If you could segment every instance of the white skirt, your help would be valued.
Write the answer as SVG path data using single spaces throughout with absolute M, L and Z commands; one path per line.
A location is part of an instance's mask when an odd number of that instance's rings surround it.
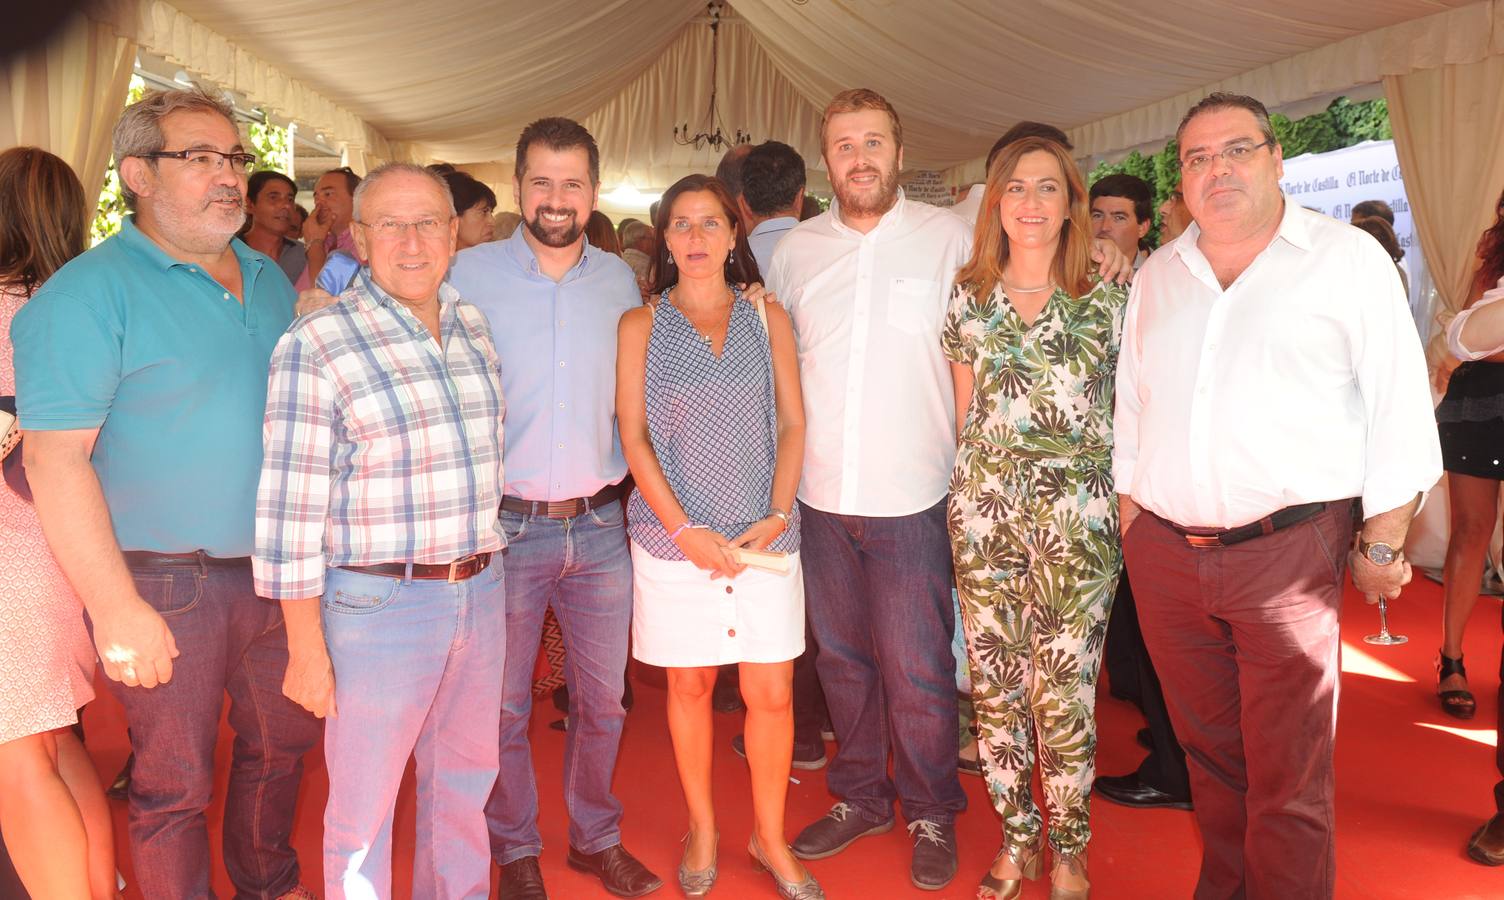
M 768 663 L 792 660 L 804 652 L 804 590 L 799 553 L 790 553 L 791 571 L 782 575 L 748 567 L 733 579 L 714 579 L 690 562 L 658 559 L 632 541 L 634 596 L 632 628 L 633 656 L 641 662 L 662 667 L 700 667 L 742 662 Z

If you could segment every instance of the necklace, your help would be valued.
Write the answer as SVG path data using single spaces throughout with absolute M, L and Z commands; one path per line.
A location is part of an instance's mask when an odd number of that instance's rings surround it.
M 1055 289 L 1055 284 L 1052 280 L 1043 286 L 1031 288 L 1023 288 L 1012 286 L 1005 279 L 1002 283 L 1006 292 L 1022 294 L 1025 293 L 1036 293 Z
M 731 302 L 726 304 L 723 316 L 717 316 L 712 328 L 708 331 L 703 329 L 690 315 L 688 311 L 678 304 L 674 304 L 691 326 L 700 341 L 708 347 L 713 347 L 715 333 L 722 332 L 728 327 L 736 297 L 732 295 Z M 669 298 L 672 302 L 672 294 Z

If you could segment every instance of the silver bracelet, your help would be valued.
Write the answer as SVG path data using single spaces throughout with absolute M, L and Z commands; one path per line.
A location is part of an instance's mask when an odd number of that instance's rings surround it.
M 790 514 L 775 508 L 772 508 L 769 514 L 770 515 L 779 519 L 782 521 L 785 529 L 791 526 L 791 518 Z
M 680 534 L 687 529 L 709 529 L 708 525 L 693 524 L 692 522 L 686 521 L 671 532 L 668 537 L 671 542 L 675 541 Z

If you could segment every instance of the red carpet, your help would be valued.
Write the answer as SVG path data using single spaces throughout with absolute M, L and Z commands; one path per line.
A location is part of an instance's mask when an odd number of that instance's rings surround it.
M 1494 705 L 1500 634 L 1498 600 L 1483 598 L 1471 624 L 1468 661 L 1481 712 L 1471 723 L 1456 722 L 1442 715 L 1435 699 L 1432 660 L 1439 642 L 1440 587 L 1420 577 L 1391 613 L 1392 630 L 1410 635 L 1410 644 L 1395 648 L 1370 647 L 1360 637 L 1377 630 L 1377 612 L 1349 593 L 1344 630 L 1346 645 L 1338 757 L 1338 898 L 1504 898 L 1504 872 L 1472 864 L 1461 851 L 1469 834 L 1492 812 Z M 679 897 L 672 878 L 684 829 L 681 803 L 664 721 L 662 681 L 649 670 L 637 677 L 637 706 L 629 716 L 616 783 L 626 808 L 625 843 L 668 882 L 654 897 Z M 1195 882 L 1200 846 L 1191 814 L 1172 811 L 1136 811 L 1099 801 L 1093 805 L 1094 838 L 1089 862 L 1095 897 L 1111 898 L 1188 897 Z M 972 805 L 959 821 L 960 874 L 947 890 L 931 894 L 911 888 L 907 878 L 908 838 L 901 825 L 889 834 L 863 840 L 846 853 L 810 866 L 832 897 L 970 897 L 997 847 L 999 828 L 980 779 L 962 777 Z M 718 716 L 717 785 L 722 812 L 722 873 L 713 898 L 774 897 L 770 881 L 747 866 L 743 849 L 751 825 L 744 764 L 728 748 L 740 716 Z M 597 883 L 565 868 L 566 822 L 559 788 L 563 735 L 545 727 L 555 715 L 546 701 L 536 711 L 532 736 L 543 798 L 544 874 L 553 898 L 609 898 Z M 320 750 L 310 753 L 295 839 L 309 887 L 320 888 L 320 815 L 327 783 Z M 1115 775 L 1133 769 L 1142 755 L 1132 737 L 1142 722 L 1130 705 L 1105 697 L 1099 705 L 1101 724 L 1099 771 Z M 103 778 L 114 775 L 126 754 L 120 709 L 105 693 L 87 714 L 90 744 Z M 830 804 L 822 773 L 798 773 L 789 798 L 790 835 Z M 405 898 L 413 834 L 411 785 L 398 805 L 396 897 Z M 121 869 L 132 878 L 124 833 L 124 804 L 115 804 Z M 216 857 L 216 889 L 223 898 L 234 893 Z M 1028 885 L 1024 897 L 1047 897 L 1046 882 Z M 210 810 L 211 827 L 218 833 L 222 806 Z M 220 772 L 225 773 L 229 740 L 222 742 Z

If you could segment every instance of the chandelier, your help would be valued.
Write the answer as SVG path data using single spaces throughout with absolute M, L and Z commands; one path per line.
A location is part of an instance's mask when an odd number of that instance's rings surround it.
M 711 0 L 706 4 L 712 38 L 711 71 L 711 89 L 709 106 L 700 131 L 691 135 L 687 122 L 674 128 L 674 140 L 678 145 L 691 146 L 698 150 L 708 147 L 717 150 L 736 145 L 750 143 L 752 136 L 737 128 L 733 137 L 728 137 L 724 132 L 717 107 L 718 77 L 718 53 L 719 29 L 725 0 Z

